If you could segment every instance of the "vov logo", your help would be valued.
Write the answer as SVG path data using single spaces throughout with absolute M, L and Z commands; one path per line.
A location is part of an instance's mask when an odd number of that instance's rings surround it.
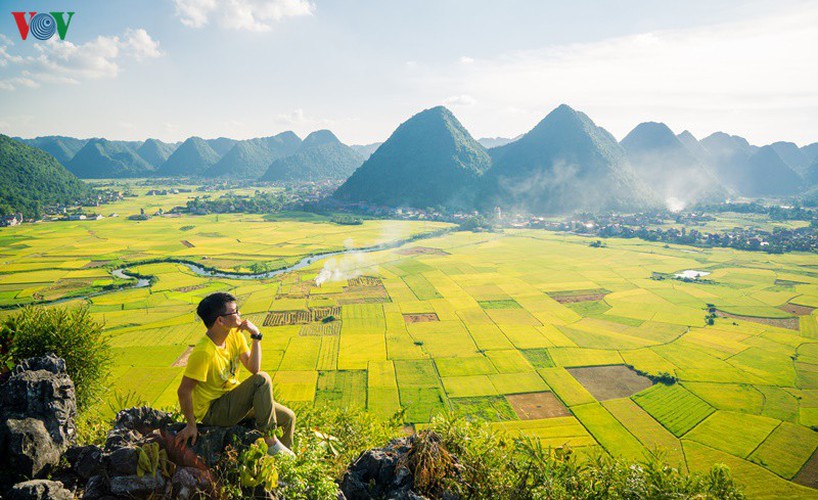
M 56 32 L 60 39 L 64 40 L 71 21 L 75 12 L 28 12 L 29 17 L 27 22 L 25 17 L 26 12 L 12 12 L 22 39 L 26 41 L 29 33 L 35 38 L 39 40 L 49 40 Z M 64 17 L 67 13 L 67 19 Z

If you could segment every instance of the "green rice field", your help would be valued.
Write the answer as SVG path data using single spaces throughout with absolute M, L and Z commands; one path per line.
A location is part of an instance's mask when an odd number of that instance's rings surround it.
M 604 248 L 592 248 L 582 236 L 537 230 L 509 229 L 492 233 L 453 232 L 386 250 L 336 256 L 274 278 L 244 280 L 198 276 L 180 263 L 158 261 L 165 258 L 184 260 L 227 271 L 248 272 L 255 263 L 275 268 L 294 264 L 307 255 L 390 242 L 454 226 L 438 222 L 369 220 L 358 226 L 341 226 L 314 214 L 157 217 L 137 222 L 125 218 L 143 206 L 168 209 L 185 201 L 179 197 L 138 197 L 104 209 L 123 216 L 95 221 L 49 222 L 0 229 L 0 306 L 8 306 L 0 315 L 11 314 L 15 305 L 69 298 L 60 305 L 86 303 L 110 335 L 116 358 L 110 381 L 111 394 L 130 392 L 154 406 L 171 406 L 184 368 L 184 353 L 205 331 L 193 312 L 200 298 L 216 290 L 236 294 L 243 315 L 263 327 L 263 368 L 273 376 L 276 394 L 282 401 L 331 406 L 363 407 L 387 418 L 403 408 L 406 423 L 422 425 L 443 410 L 486 421 L 512 435 L 528 435 L 551 447 L 569 446 L 583 453 L 607 453 L 633 460 L 658 452 L 671 464 L 691 471 L 706 470 L 716 462 L 729 465 L 750 498 L 818 497 L 812 487 L 818 470 L 818 320 L 818 262 L 814 254 L 771 255 L 727 249 L 691 249 L 636 240 L 608 239 Z M 633 394 L 614 377 L 589 375 L 580 384 L 568 368 L 629 366 L 642 375 L 669 379 Z M 128 281 L 110 276 L 111 269 L 122 267 L 154 279 L 150 287 L 105 291 Z M 708 271 L 708 283 L 653 278 L 686 270 Z M 725 313 L 708 326 L 705 318 L 711 306 Z M 335 277 L 319 286 L 314 280 L 324 268 Z M 734 213 L 721 224 L 740 225 Z M 784 309 L 797 304 L 797 314 Z

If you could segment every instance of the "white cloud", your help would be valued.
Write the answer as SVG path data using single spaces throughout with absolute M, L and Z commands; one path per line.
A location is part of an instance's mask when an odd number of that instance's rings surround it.
M 175 0 L 176 15 L 184 25 L 194 28 L 200 28 L 210 23 L 211 19 L 215 19 L 220 26 L 227 29 L 255 31 L 270 31 L 274 23 L 290 17 L 310 15 L 315 11 L 315 5 L 308 0 Z
M 447 98 L 443 101 L 445 105 L 450 106 L 472 106 L 476 104 L 476 100 L 472 96 L 468 95 L 455 95 Z
M 818 4 L 755 18 L 717 25 L 642 33 L 595 42 L 545 47 L 541 49 L 511 53 L 492 59 L 481 59 L 468 64 L 438 66 L 416 76 L 412 83 L 419 89 L 456 90 L 480 100 L 484 110 L 493 110 L 476 128 L 496 133 L 498 125 L 509 130 L 529 129 L 534 123 L 524 123 L 521 114 L 501 116 L 494 115 L 510 108 L 530 110 L 540 117 L 562 102 L 585 111 L 604 126 L 610 127 L 621 137 L 640 120 L 657 119 L 685 127 L 698 125 L 699 134 L 725 128 L 757 136 L 781 133 L 775 129 L 794 129 L 794 123 L 807 121 L 806 114 L 818 110 L 818 66 L 812 63 L 818 42 Z M 771 122 L 768 113 L 776 115 L 776 123 Z M 818 135 L 818 127 L 814 125 L 810 133 Z M 786 115 L 791 117 L 790 125 L 784 123 Z
M 145 29 L 130 29 L 126 30 L 122 44 L 123 50 L 130 53 L 138 62 L 144 59 L 161 57 L 162 53 L 159 47 L 159 42 L 152 39 Z
M 470 64 L 476 61 L 473 58 L 465 56 L 463 56 L 459 58 L 459 62 L 463 64 Z
M 123 58 L 132 58 L 138 61 L 148 58 L 156 58 L 162 55 L 157 41 L 153 40 L 144 29 L 127 29 L 122 36 L 102 36 L 80 45 L 53 38 L 44 43 L 34 45 L 35 55 L 25 57 L 9 55 L 5 46 L 0 46 L 0 66 L 6 66 L 10 63 L 19 70 L 20 75 L 0 80 L 0 90 L 14 90 L 21 87 L 38 87 L 45 83 L 66 83 L 77 84 L 85 80 L 117 77 L 120 71 L 120 63 Z

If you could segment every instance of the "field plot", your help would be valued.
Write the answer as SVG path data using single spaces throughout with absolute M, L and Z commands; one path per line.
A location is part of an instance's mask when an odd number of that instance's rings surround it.
M 621 365 L 591 367 L 569 368 L 568 372 L 576 379 L 599 401 L 628 397 L 653 385 L 649 378 L 639 375 L 628 367 Z
M 362 408 L 366 406 L 367 386 L 367 373 L 364 369 L 359 371 L 325 371 L 319 372 L 315 397 L 315 403 L 339 407 L 355 407 Z
M 745 458 L 763 442 L 778 425 L 778 421 L 766 417 L 723 411 L 717 411 L 706 419 L 685 435 L 685 439 L 689 439 L 729 453 L 740 457 Z
M 568 445 L 572 448 L 579 448 L 595 446 L 596 442 L 583 425 L 575 417 L 558 417 L 547 419 L 503 422 L 492 424 L 497 428 L 502 430 L 512 435 L 525 436 L 530 436 L 538 439 L 543 446 L 557 448 Z
M 573 377 L 564 368 L 547 368 L 538 370 L 538 373 L 552 390 L 560 399 L 565 405 L 571 407 L 577 405 L 593 403 L 596 401 L 590 393 Z
M 689 468 L 694 472 L 707 472 L 716 463 L 723 463 L 730 468 L 739 485 L 743 486 L 745 495 L 749 498 L 775 500 L 797 498 L 816 498 L 816 491 L 785 480 L 767 469 L 737 457 L 695 442 L 682 439 L 682 444 Z
M 677 437 L 682 436 L 715 411 L 711 406 L 679 385 L 665 386 L 667 385 L 658 384 L 632 397 L 634 401 Z
M 818 447 L 818 434 L 813 430 L 783 421 L 749 457 L 751 461 L 766 467 L 774 472 L 787 479 L 793 478 L 810 458 Z
M 682 450 L 681 442 L 672 434 L 629 398 L 609 400 L 601 404 L 632 434 L 641 442 L 646 449 L 652 453 L 664 454 L 666 459 L 670 465 L 678 467 L 684 470 L 686 466 L 685 460 Z
M 471 420 L 482 420 L 491 422 L 512 420 L 516 419 L 515 413 L 505 398 L 496 396 L 491 396 L 487 397 L 453 398 L 450 400 L 453 412 L 458 415 L 461 415 Z
M 509 395 L 505 397 L 520 420 L 535 420 L 556 417 L 571 416 L 570 411 L 550 392 L 542 392 L 538 393 L 533 393 Z
M 593 403 L 571 407 L 571 410 L 600 444 L 612 455 L 625 457 L 632 460 L 637 460 L 643 457 L 645 450 L 641 443 L 629 432 L 599 403 Z

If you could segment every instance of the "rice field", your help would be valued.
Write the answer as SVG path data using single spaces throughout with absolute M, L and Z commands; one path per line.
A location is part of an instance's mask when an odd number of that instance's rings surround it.
M 172 218 L 159 216 L 140 223 L 123 218 L 16 226 L 0 229 L 0 307 L 66 298 L 69 304 L 86 304 L 95 318 L 104 323 L 116 353 L 110 383 L 110 400 L 127 392 L 157 407 L 173 405 L 187 350 L 205 331 L 193 312 L 199 299 L 216 290 L 236 294 L 242 314 L 264 328 L 262 367 L 273 376 L 277 399 L 311 405 L 365 408 L 387 418 L 402 409 L 406 424 L 422 424 L 446 410 L 470 419 L 486 420 L 507 433 L 532 437 L 551 447 L 568 446 L 636 459 L 653 452 L 685 470 L 704 470 L 717 461 L 729 464 L 752 498 L 815 496 L 817 491 L 798 485 L 811 469 L 818 443 L 818 359 L 818 280 L 813 255 L 748 253 L 730 249 L 688 249 L 634 240 L 606 239 L 606 248 L 596 249 L 580 236 L 536 230 L 505 229 L 502 233 L 453 232 L 396 248 L 314 261 L 298 271 L 266 279 L 242 280 L 201 276 L 179 263 L 158 260 L 179 259 L 226 271 L 250 272 L 251 266 L 279 267 L 294 264 L 305 256 L 349 247 L 366 247 L 452 226 L 433 222 L 373 220 L 358 226 L 340 226 L 313 214 L 278 214 L 273 218 L 242 214 Z M 129 282 L 112 276 L 110 270 L 123 267 L 154 279 L 148 288 L 115 289 Z M 653 279 L 655 273 L 671 274 L 690 268 L 712 272 L 708 283 Z M 139 197 L 111 209 L 127 216 L 143 204 L 154 210 L 162 206 L 163 197 Z M 708 303 L 728 314 L 707 325 Z M 317 286 L 314 280 L 326 268 L 334 278 Z

